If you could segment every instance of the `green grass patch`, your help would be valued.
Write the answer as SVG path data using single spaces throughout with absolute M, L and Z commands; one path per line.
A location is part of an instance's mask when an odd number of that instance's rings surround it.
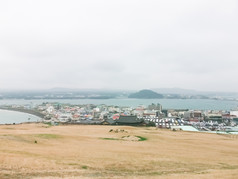
M 52 122 L 45 122 L 43 123 L 47 126 L 44 127 L 48 128 L 54 126 L 50 123 Z
M 12 128 L 8 127 L 9 128 L 3 128 L 9 130 L 14 130 L 16 128 Z
M 52 134 L 35 134 L 37 135 L 33 135 L 36 137 L 46 139 L 57 139 L 62 137 L 60 135 Z
M 154 171 L 146 173 L 146 175 L 153 176 L 159 176 L 163 174 L 162 172 L 157 171 Z
M 80 165 L 77 163 L 68 163 L 68 165 L 75 166 Z
M 234 169 L 238 169 L 238 165 L 229 165 L 225 164 L 220 168 L 224 169 L 228 169 L 233 170 Z
M 139 136 L 135 136 L 139 138 L 139 141 L 144 141 L 149 140 L 147 138 Z
M 102 138 L 100 139 L 107 140 L 119 140 L 121 139 L 113 138 Z
M 84 165 L 83 164 L 82 169 L 88 169 L 88 166 Z

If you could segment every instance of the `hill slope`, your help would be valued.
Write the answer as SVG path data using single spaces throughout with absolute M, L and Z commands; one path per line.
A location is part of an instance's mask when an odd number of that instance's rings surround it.
M 176 178 L 189 179 L 200 179 L 238 178 L 238 136 L 234 135 L 223 135 L 195 132 L 190 132 L 163 130 L 158 130 L 154 127 L 105 126 L 101 125 L 68 125 L 50 126 L 43 124 L 23 124 L 19 125 L 0 125 L 0 179 L 7 179 L 11 178 L 18 179 L 26 178 L 43 179 L 74 179 L 104 178 L 121 179 L 127 179 L 131 178 L 138 179 L 172 179 Z M 147 138 L 147 140 L 141 141 L 137 138 Z M 108 132 L 112 130 L 121 132 Z
M 163 98 L 163 95 L 157 93 L 151 90 L 142 90 L 140 91 L 129 95 L 128 98 L 132 98 L 147 99 L 154 99 Z

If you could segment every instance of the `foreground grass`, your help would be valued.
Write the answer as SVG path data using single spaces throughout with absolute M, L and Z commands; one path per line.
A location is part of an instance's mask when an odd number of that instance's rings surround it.
M 52 134 L 35 134 L 34 137 L 38 138 L 51 139 L 57 139 L 62 137 L 60 135 Z
M 107 140 L 119 140 L 121 139 L 113 138 L 102 138 L 100 139 Z
M 147 140 L 147 138 L 139 136 L 135 136 L 139 138 L 139 141 L 143 141 Z
M 49 128 L 39 124 L 27 124 L 23 125 L 17 125 L 7 129 L 5 126 L 0 126 L 0 179 L 13 178 L 19 179 L 23 178 L 101 178 L 190 178 L 238 178 L 238 139 L 214 134 L 181 132 L 174 132 L 166 130 L 156 130 L 155 128 L 125 127 L 127 126 L 119 127 L 121 131 L 126 130 L 128 134 L 107 132 L 113 127 L 109 126 L 53 126 Z M 115 126 L 115 130 L 119 129 Z

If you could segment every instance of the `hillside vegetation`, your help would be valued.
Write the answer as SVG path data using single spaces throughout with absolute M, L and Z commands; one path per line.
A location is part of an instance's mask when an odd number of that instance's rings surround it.
M 142 90 L 140 91 L 129 95 L 128 98 L 132 98 L 145 99 L 154 99 L 163 98 L 163 95 L 157 93 L 151 90 Z
M 83 178 L 119 178 L 123 179 L 130 178 L 137 178 L 141 179 L 148 178 L 158 179 L 181 178 L 189 179 L 202 178 L 238 178 L 238 140 L 237 136 L 202 133 L 197 133 L 156 129 L 152 127 L 103 126 L 72 125 L 64 126 L 49 126 L 42 124 L 26 124 L 22 125 L 0 125 L 0 179 L 6 179 L 10 178 L 19 179 L 48 179 L 63 178 L 68 179 Z

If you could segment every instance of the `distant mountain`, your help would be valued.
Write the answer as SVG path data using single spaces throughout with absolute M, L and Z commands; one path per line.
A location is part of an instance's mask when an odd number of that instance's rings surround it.
M 174 88 L 154 88 L 150 90 L 152 90 L 158 93 L 165 95 L 171 94 L 174 95 L 184 95 L 186 96 L 191 95 L 195 96 L 200 95 L 211 97 L 218 97 L 216 96 L 225 97 L 238 97 L 238 92 L 229 92 L 213 91 L 201 91 L 190 89 Z
M 156 89 L 151 89 L 154 91 L 158 93 L 165 94 L 174 94 L 187 95 L 192 95 L 201 93 L 195 90 L 189 89 L 173 88 L 154 88 Z
M 130 94 L 128 97 L 128 98 L 132 98 L 147 99 L 154 99 L 163 98 L 164 96 L 155 92 L 151 90 L 141 90 L 141 91 L 134 93 Z
M 148 99 L 164 98 L 169 99 L 217 99 L 238 100 L 238 92 L 225 92 L 199 91 L 186 89 L 176 88 L 158 88 L 147 90 L 142 90 L 138 92 L 136 90 L 110 89 L 88 89 L 72 88 L 74 89 L 66 88 L 53 88 L 51 89 L 33 89 L 35 90 L 27 89 L 23 90 L 15 89 L 8 90 L 0 89 L 0 99 L 100 99 L 123 98 L 127 98 L 129 94 L 129 98 Z

